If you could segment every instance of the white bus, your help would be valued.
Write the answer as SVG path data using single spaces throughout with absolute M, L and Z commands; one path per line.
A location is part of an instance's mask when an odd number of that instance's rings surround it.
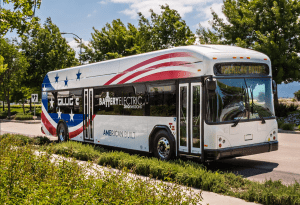
M 199 158 L 203 161 L 254 154 L 278 150 L 277 124 L 274 111 L 273 98 L 275 84 L 272 83 L 270 58 L 263 54 L 252 50 L 231 46 L 211 45 L 179 47 L 85 65 L 50 72 L 45 76 L 42 86 L 42 117 L 41 129 L 44 134 L 52 136 L 58 136 L 59 141 L 71 140 L 91 143 L 111 147 L 152 153 L 157 157 L 164 160 L 182 156 Z

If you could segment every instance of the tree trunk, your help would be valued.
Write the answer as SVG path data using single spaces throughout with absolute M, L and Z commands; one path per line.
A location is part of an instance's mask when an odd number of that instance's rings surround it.
M 5 111 L 5 102 L 4 104 L 5 101 L 3 99 L 3 111 Z
M 22 102 L 23 112 L 25 116 L 25 109 L 24 105 L 25 103 L 25 99 L 22 99 Z
M 10 96 L 9 93 L 9 89 L 7 89 L 7 95 L 6 99 L 8 106 L 8 118 L 9 120 L 11 116 L 10 107 L 10 98 L 9 100 Z

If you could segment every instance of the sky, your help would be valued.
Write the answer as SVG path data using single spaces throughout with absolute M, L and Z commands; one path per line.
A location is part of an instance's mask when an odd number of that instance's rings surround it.
M 195 33 L 200 22 L 203 27 L 210 27 L 209 20 L 212 20 L 211 9 L 215 11 L 220 17 L 224 18 L 222 11 L 223 0 L 89 0 L 85 1 L 73 0 L 42 0 L 41 8 L 36 11 L 36 15 L 41 19 L 41 23 L 45 22 L 46 18 L 51 17 L 53 23 L 57 25 L 61 32 L 73 33 L 82 38 L 84 43 L 87 43 L 91 38 L 91 34 L 93 31 L 93 27 L 99 30 L 104 27 L 106 23 L 110 23 L 115 19 L 120 19 L 124 24 L 131 23 L 137 26 L 138 24 L 138 17 L 137 13 L 141 12 L 144 16 L 149 18 L 150 14 L 149 10 L 153 9 L 155 13 L 161 13 L 160 5 L 168 4 L 171 9 L 177 10 L 190 28 Z M 293 97 L 293 90 L 300 90 L 300 83 L 293 83 L 288 85 L 278 86 L 278 90 L 282 89 L 283 96 L 279 91 L 279 97 Z M 73 47 L 78 54 L 79 51 L 72 34 L 64 35 L 72 49 Z M 5 37 L 16 37 L 15 33 L 8 33 Z

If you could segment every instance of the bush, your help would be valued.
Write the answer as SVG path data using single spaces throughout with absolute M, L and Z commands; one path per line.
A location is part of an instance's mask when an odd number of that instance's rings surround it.
M 286 123 L 282 125 L 282 129 L 285 130 L 289 130 L 293 131 L 294 129 L 294 124 Z
M 42 145 L 49 144 L 51 142 L 48 138 L 44 136 L 30 137 L 22 135 L 16 134 L 11 134 L 7 133 L 7 134 L 0 135 L 0 140 L 6 139 L 10 139 L 10 140 L 23 146 L 29 144 L 38 145 Z
M 15 119 L 16 120 L 33 120 L 33 115 L 24 114 L 26 115 L 20 113 L 16 114 Z
M 290 112 L 292 112 L 297 111 L 298 105 L 294 104 L 287 105 L 279 103 L 278 105 L 275 105 L 275 115 L 278 117 L 287 117 Z
M 300 90 L 298 90 L 298 91 L 294 93 L 295 97 L 299 102 L 300 100 Z
M 34 154 L 34 148 L 29 144 L 22 146 L 11 137 L 0 138 L 0 202 L 2 204 L 187 204 L 197 204 L 201 199 L 201 194 L 195 194 L 189 189 L 184 189 L 177 185 L 168 185 L 161 183 L 128 176 L 126 170 L 111 173 L 107 171 L 103 172 L 92 167 L 88 163 L 79 165 L 75 160 L 56 160 L 55 163 L 51 162 L 51 153 L 45 153 L 37 155 Z
M 282 128 L 282 125 L 285 123 L 283 121 L 279 120 L 277 120 L 278 126 L 278 128 Z

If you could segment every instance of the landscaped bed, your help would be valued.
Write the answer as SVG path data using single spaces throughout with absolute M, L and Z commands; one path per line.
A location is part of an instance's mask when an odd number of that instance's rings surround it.
M 127 169 L 134 173 L 152 177 L 168 181 L 173 181 L 183 185 L 199 188 L 206 190 L 247 200 L 265 204 L 300 204 L 300 184 L 297 182 L 291 185 L 286 186 L 279 181 L 273 181 L 269 180 L 264 183 L 254 182 L 246 179 L 241 176 L 237 176 L 232 173 L 225 173 L 217 171 L 213 172 L 209 170 L 204 166 L 195 162 L 179 160 L 174 160 L 169 162 L 157 160 L 156 158 L 152 158 L 135 155 L 131 155 L 123 152 L 111 151 L 106 150 L 97 146 L 70 141 L 63 143 L 55 143 L 48 145 L 46 140 L 41 140 L 37 141 L 38 138 L 25 141 L 27 137 L 19 136 L 3 135 L 1 139 L 8 139 L 13 137 L 24 144 L 45 144 L 47 145 L 40 145 L 38 149 L 45 151 L 48 153 L 54 153 L 62 155 L 66 157 L 73 157 L 80 160 L 91 161 L 100 165 L 121 169 Z

